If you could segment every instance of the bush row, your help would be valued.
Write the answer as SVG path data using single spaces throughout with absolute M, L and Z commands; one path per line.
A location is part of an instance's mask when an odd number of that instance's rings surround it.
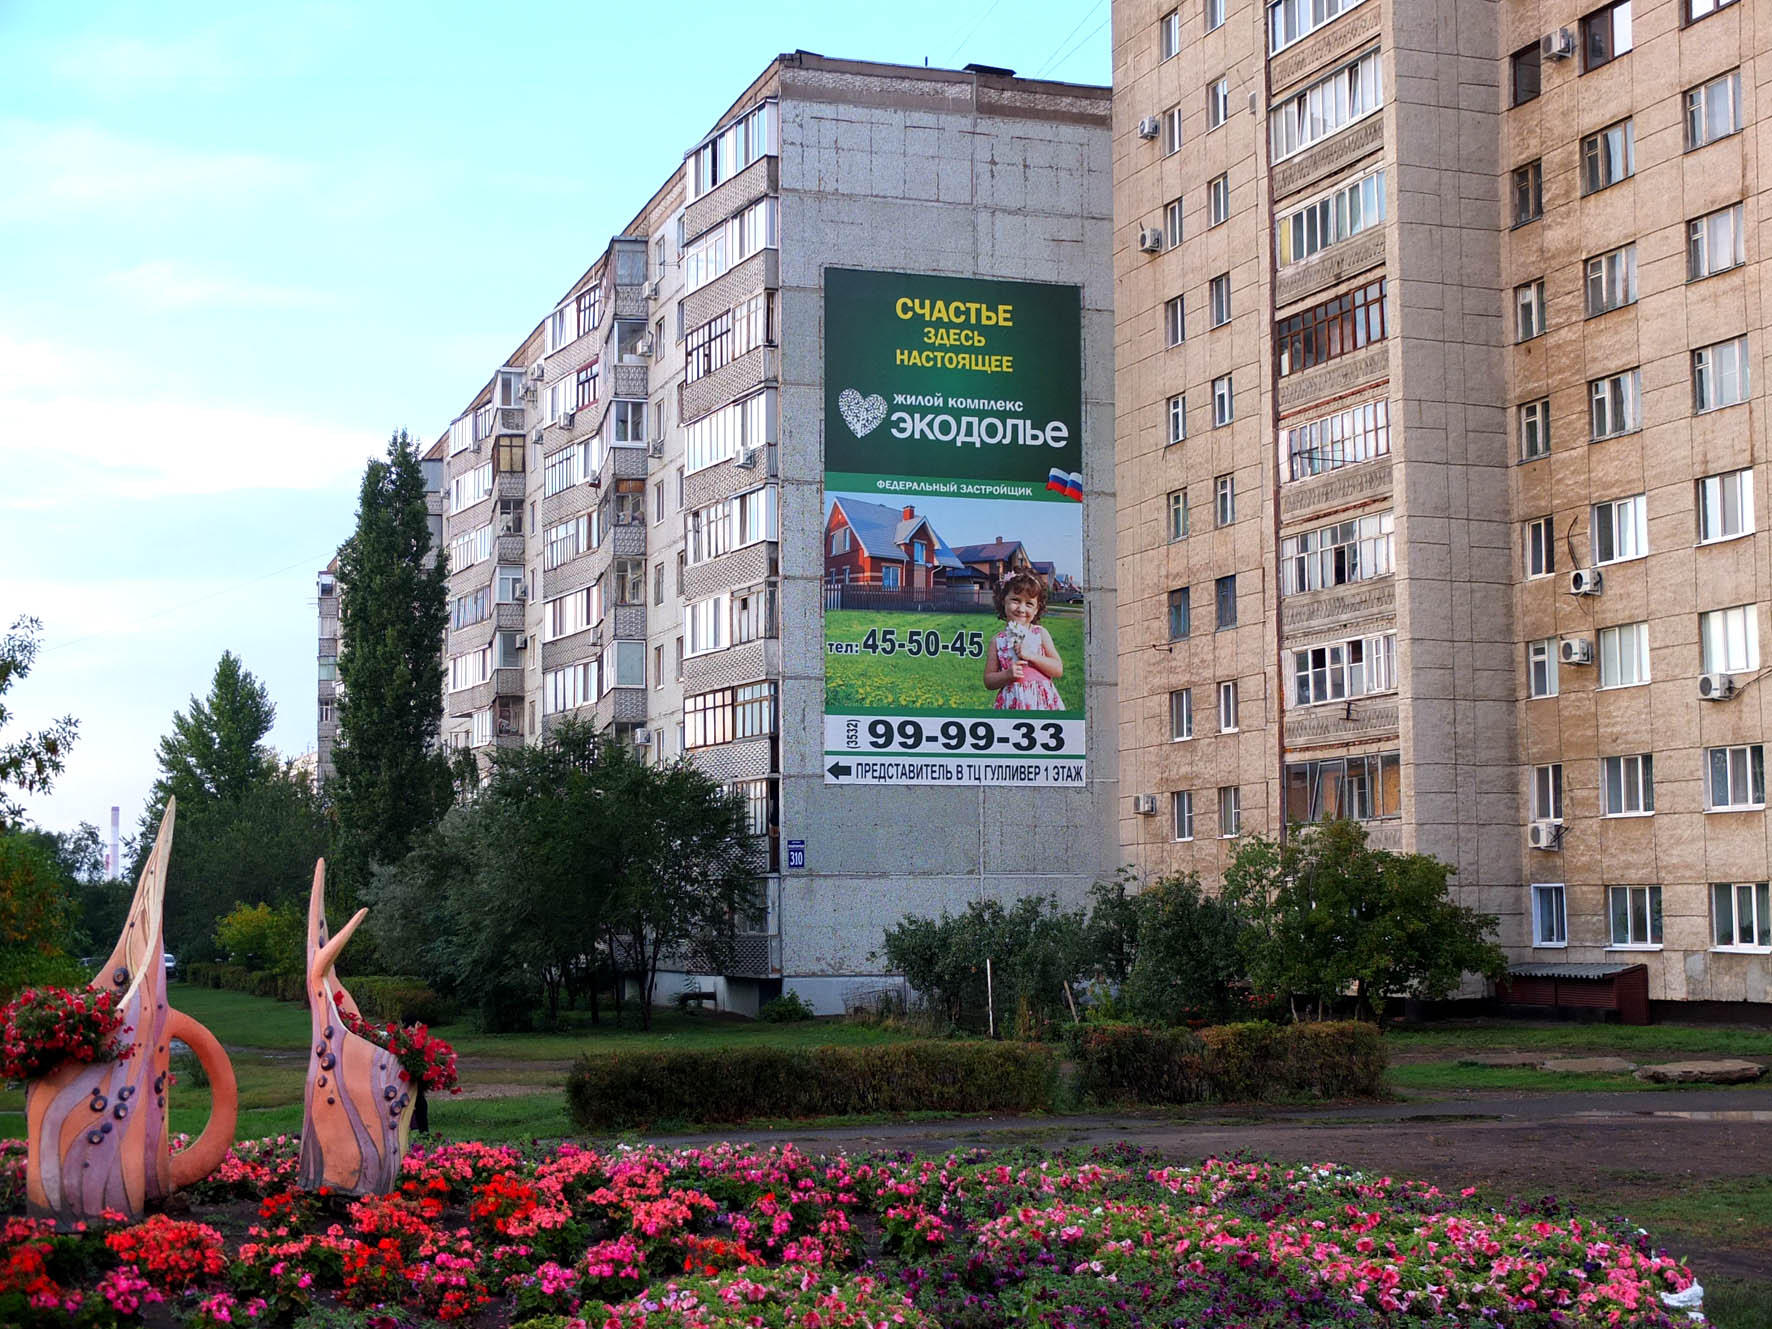
M 1327 1099 L 1383 1096 L 1387 1057 L 1377 1027 L 1359 1022 L 1331 1022 L 1278 1026 L 1261 1021 L 1208 1027 L 1197 1031 L 1112 1024 L 1070 1026 L 1066 1039 L 1078 1066 L 1078 1091 L 1095 1101 L 1175 1104 L 1202 1101 L 1254 1101 L 1306 1097 Z
M 366 1018 L 384 1021 L 419 1021 L 429 1024 L 445 1024 L 455 1016 L 455 1004 L 440 996 L 417 977 L 360 975 L 349 978 L 344 984 Z M 302 976 L 251 971 L 240 964 L 193 962 L 183 965 L 182 980 L 198 986 L 239 991 L 252 995 L 294 1002 L 304 1001 Z
M 800 1117 L 916 1111 L 963 1112 L 1028 1110 L 1048 1106 L 1056 1086 L 1058 1061 L 1055 1050 L 1031 1044 L 928 1041 L 864 1047 L 831 1046 L 802 1049 L 756 1048 L 582 1055 L 567 1080 L 568 1108 L 580 1129 L 626 1128 L 666 1120 L 698 1124 L 728 1123 L 756 1117 Z

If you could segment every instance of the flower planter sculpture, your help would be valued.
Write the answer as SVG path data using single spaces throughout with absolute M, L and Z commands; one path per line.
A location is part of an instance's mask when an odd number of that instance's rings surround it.
M 317 863 L 308 913 L 306 978 L 313 1039 L 306 1083 L 298 1184 L 309 1191 L 324 1186 L 345 1195 L 385 1194 L 395 1189 L 408 1142 L 414 1099 L 412 1087 L 401 1079 L 401 1063 L 392 1053 L 347 1027 L 346 1015 L 354 1025 L 362 1019 L 354 1002 L 332 973 L 339 953 L 368 912 L 361 908 L 329 941 L 324 914 L 324 861 Z
M 98 1219 L 105 1209 L 121 1212 L 132 1222 L 142 1220 L 147 1204 L 209 1175 L 221 1164 L 232 1142 L 237 1114 L 236 1082 L 230 1062 L 211 1032 L 167 1003 L 162 920 L 165 883 L 173 836 L 176 803 L 170 798 L 152 851 L 138 883 L 121 938 L 89 987 L 110 994 L 123 1018 L 115 1061 L 67 1061 L 27 1084 L 27 1204 L 29 1215 L 67 1225 Z M 176 1157 L 170 1153 L 167 1120 L 169 1046 L 175 1038 L 190 1046 L 211 1081 L 212 1113 L 199 1139 Z

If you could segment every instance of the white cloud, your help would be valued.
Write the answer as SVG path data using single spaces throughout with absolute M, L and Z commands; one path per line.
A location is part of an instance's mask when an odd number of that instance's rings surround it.
M 173 261 L 154 260 L 105 275 L 105 284 L 122 292 L 149 311 L 164 312 L 202 308 L 321 309 L 337 307 L 337 297 L 331 293 L 304 288 L 270 285 L 201 271 Z

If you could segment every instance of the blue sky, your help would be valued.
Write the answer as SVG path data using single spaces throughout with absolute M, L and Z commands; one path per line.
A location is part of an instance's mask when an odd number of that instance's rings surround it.
M 113 802 L 132 829 L 154 774 L 154 743 L 230 648 L 267 684 L 280 713 L 270 739 L 290 756 L 314 744 L 314 575 L 351 528 L 361 464 L 400 426 L 431 440 L 768 59 L 784 50 L 952 67 L 975 61 L 1077 82 L 1109 81 L 1108 0 L 904 0 L 885 6 L 808 3 L 654 5 L 405 3 L 67 3 L 63 0 L 0 0 L 0 43 L 9 69 L 0 94 L 0 460 L 12 483 L 0 489 L 0 619 L 35 614 L 46 630 L 37 670 L 6 697 L 20 717 L 3 738 L 71 711 L 82 734 L 55 793 L 26 800 L 31 816 L 53 830 L 106 821 Z

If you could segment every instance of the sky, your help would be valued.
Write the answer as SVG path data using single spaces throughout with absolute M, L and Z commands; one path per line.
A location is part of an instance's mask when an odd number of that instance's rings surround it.
M 14 716 L 0 743 L 72 713 L 81 733 L 54 792 L 24 798 L 29 817 L 50 830 L 107 824 L 112 804 L 132 831 L 155 775 L 155 744 L 231 649 L 267 687 L 278 713 L 268 741 L 289 757 L 315 745 L 315 575 L 352 528 L 361 469 L 399 427 L 432 442 L 753 77 L 783 50 L 957 68 L 972 61 L 1085 84 L 1109 81 L 1109 0 L 900 0 L 894 4 L 699 2 L 676 8 L 535 0 L 519 5 L 363 0 L 358 4 L 0 1 L 0 366 L 0 604 L 0 628 L 27 614 L 44 627 L 36 669 L 4 698 Z

